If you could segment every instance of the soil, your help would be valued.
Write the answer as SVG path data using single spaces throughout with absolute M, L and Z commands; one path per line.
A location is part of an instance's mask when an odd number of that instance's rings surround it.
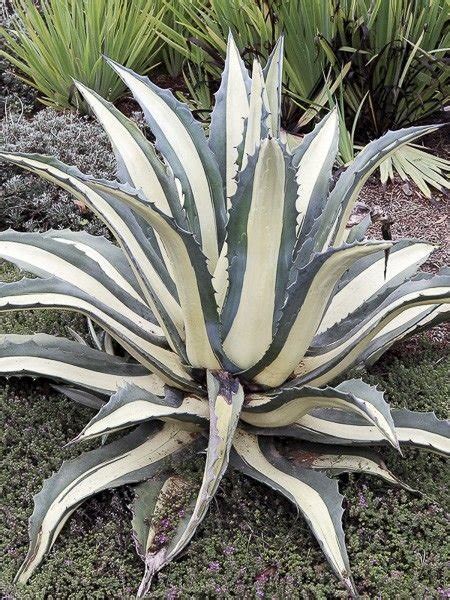
M 448 194 L 438 192 L 434 189 L 431 199 L 426 199 L 412 183 L 402 181 L 398 176 L 394 182 L 383 186 L 377 176 L 373 176 L 362 190 L 359 199 L 371 210 L 384 213 L 394 221 L 391 227 L 392 239 L 397 239 L 406 237 L 428 241 L 438 246 L 422 268 L 429 272 L 436 272 L 443 267 L 450 264 L 449 204 Z M 445 132 L 439 132 L 425 140 L 425 144 L 433 150 L 438 155 L 448 159 L 450 155 L 450 127 L 447 127 Z M 374 224 L 368 232 L 371 237 L 381 237 L 380 224 Z

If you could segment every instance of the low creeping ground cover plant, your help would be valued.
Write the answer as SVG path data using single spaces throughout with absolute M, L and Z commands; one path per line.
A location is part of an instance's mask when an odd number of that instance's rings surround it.
M 155 139 L 154 145 L 117 109 L 80 83 L 76 85 L 110 137 L 117 163 L 117 181 L 95 179 L 48 156 L 2 152 L 1 157 L 63 187 L 93 210 L 109 229 L 118 244 L 81 232 L 51 230 L 43 234 L 6 231 L 0 234 L 0 256 L 39 277 L 1 285 L 1 308 L 6 311 L 52 307 L 81 312 L 104 331 L 95 349 L 77 341 L 46 335 L 3 335 L 0 347 L 0 373 L 51 377 L 60 383 L 57 389 L 99 411 L 71 443 L 97 439 L 103 444 L 63 464 L 37 494 L 30 522 L 30 548 L 16 579 L 24 584 L 43 560 L 72 512 L 87 498 L 102 490 L 139 482 L 133 505 L 133 535 L 146 569 L 137 596 L 147 595 L 153 576 L 184 549 L 202 521 L 228 467 L 232 467 L 280 492 L 291 500 L 305 518 L 335 573 L 354 597 L 358 594 L 351 576 L 342 527 L 343 499 L 331 474 L 362 471 L 401 485 L 374 450 L 375 446 L 407 444 L 449 454 L 449 424 L 428 413 L 390 409 L 382 391 L 360 379 L 341 380 L 348 369 L 374 361 L 399 338 L 449 317 L 450 275 L 446 270 L 433 275 L 417 271 L 434 247 L 417 240 L 379 241 L 365 239 L 369 219 L 348 230 L 346 224 L 362 185 L 381 161 L 398 147 L 437 127 L 417 127 L 391 132 L 366 147 L 332 186 L 332 171 L 339 139 L 337 112 L 331 111 L 292 153 L 279 139 L 283 40 L 279 40 L 264 69 L 255 60 L 250 78 L 230 35 L 224 73 L 212 115 L 209 137 L 185 106 L 147 79 L 107 58 L 139 103 Z M 202 483 L 193 498 L 188 484 L 173 470 L 175 463 L 207 449 Z M 289 436 L 300 441 L 295 456 L 285 456 L 281 439 Z M 167 529 L 167 514 L 176 511 L 177 525 Z

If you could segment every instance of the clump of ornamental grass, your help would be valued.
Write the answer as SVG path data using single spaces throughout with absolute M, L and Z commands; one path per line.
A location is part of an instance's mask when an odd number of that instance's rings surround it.
M 225 67 L 208 135 L 183 104 L 147 79 L 107 59 L 140 104 L 155 139 L 154 146 L 120 111 L 78 82 L 76 86 L 110 137 L 117 163 L 117 181 L 93 178 L 52 158 L 35 154 L 1 153 L 2 157 L 62 187 L 93 210 L 110 230 L 118 245 L 101 238 L 67 230 L 38 234 L 7 231 L 0 234 L 0 255 L 39 277 L 1 285 L 1 310 L 54 307 L 83 313 L 106 332 L 99 350 L 76 341 L 45 335 L 3 335 L 0 348 L 0 373 L 49 377 L 65 384 L 57 389 L 99 411 L 72 442 L 78 444 L 97 438 L 104 444 L 62 465 L 37 494 L 30 522 L 30 547 L 16 580 L 25 584 L 52 546 L 68 517 L 85 499 L 102 490 L 142 481 L 133 506 L 133 533 L 146 570 L 137 595 L 147 595 L 153 576 L 186 547 L 204 516 L 229 466 L 272 487 L 292 501 L 307 521 L 330 564 L 351 595 L 356 596 L 344 540 L 342 498 L 330 473 L 361 472 L 379 476 L 396 485 L 402 485 L 374 451 L 374 446 L 408 444 L 447 454 L 449 425 L 432 414 L 390 409 L 382 391 L 358 378 L 332 384 L 352 367 L 372 362 L 401 337 L 448 318 L 450 276 L 447 270 L 431 275 L 417 271 L 434 247 L 418 240 L 376 241 L 365 238 L 370 218 L 348 230 L 347 221 L 362 186 L 372 171 L 397 148 L 437 128 L 417 127 L 391 132 L 365 147 L 332 187 L 332 171 L 339 140 L 337 113 L 331 111 L 292 153 L 279 138 L 283 41 L 278 42 L 264 69 L 255 60 L 250 77 L 230 36 Z M 174 464 L 206 449 L 203 480 L 192 501 L 173 470 Z M 276 439 L 292 437 L 300 441 L 294 456 L 286 457 Z M 167 503 L 177 511 L 177 523 L 165 521 Z M 113 432 L 116 440 L 104 440 Z

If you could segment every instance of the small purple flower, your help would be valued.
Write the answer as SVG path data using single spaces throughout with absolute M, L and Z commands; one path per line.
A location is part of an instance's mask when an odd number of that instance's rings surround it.
M 367 507 L 368 506 L 367 501 L 364 495 L 360 490 L 358 493 L 359 506 L 363 507 Z
M 223 551 L 226 556 L 230 556 L 234 554 L 235 552 L 235 548 L 232 546 L 226 546 Z
M 208 568 L 211 571 L 216 572 L 220 570 L 220 565 L 218 561 L 213 561 L 209 563 Z
M 166 600 L 176 600 L 179 596 L 179 591 L 177 587 L 171 587 L 168 591 L 166 598 Z
M 165 534 L 161 533 L 161 534 L 156 535 L 155 540 L 157 543 L 162 545 L 168 542 L 168 536 Z

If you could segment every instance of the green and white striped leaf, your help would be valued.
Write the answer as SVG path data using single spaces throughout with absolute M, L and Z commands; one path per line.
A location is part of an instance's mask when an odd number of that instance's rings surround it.
M 343 497 L 339 494 L 337 482 L 322 473 L 296 465 L 281 456 L 276 450 L 271 439 L 256 436 L 238 429 L 234 439 L 231 465 L 251 477 L 265 484 L 286 496 L 298 509 L 304 517 L 333 569 L 345 585 L 352 596 L 357 596 L 351 577 L 342 524 L 342 503 Z
M 358 361 L 377 334 L 383 330 L 394 319 L 400 315 L 406 310 L 411 308 L 445 304 L 450 303 L 450 275 L 438 274 L 430 278 L 423 278 L 407 282 L 389 295 L 381 304 L 377 305 L 370 311 L 364 311 L 364 307 L 356 311 L 345 320 L 326 331 L 311 355 L 305 356 L 295 372 L 298 378 L 294 381 L 299 385 L 307 383 L 314 386 L 326 385 Z
M 249 116 L 249 95 L 251 82 L 230 30 L 228 37 L 225 65 L 219 89 L 215 94 L 215 102 L 211 117 L 209 145 L 217 160 L 221 176 L 225 186 L 224 192 L 227 200 L 235 193 L 237 187 L 235 179 L 238 171 L 241 158 L 238 149 L 244 138 L 245 124 Z
M 327 198 L 332 179 L 332 169 L 337 155 L 339 139 L 339 120 L 337 110 L 333 110 L 316 126 L 312 133 L 305 136 L 301 144 L 293 154 L 292 161 L 297 170 L 296 179 L 298 188 L 296 204 L 297 214 L 297 232 L 303 240 L 310 230 L 314 220 L 318 217 L 322 210 Z
M 241 174 L 239 190 L 233 199 L 228 226 L 228 239 L 229 285 L 222 312 L 224 350 L 229 359 L 241 369 L 246 369 L 254 365 L 264 354 L 273 339 L 275 314 L 283 298 L 287 284 L 295 238 L 293 180 L 294 174 L 279 142 L 273 139 L 265 139 L 255 157 L 251 158 L 245 171 Z
M 257 427 L 272 428 L 289 426 L 297 422 L 305 415 L 318 408 L 326 407 L 339 409 L 360 415 L 367 421 L 373 424 L 394 447 L 398 448 L 395 430 L 388 403 L 384 400 L 384 394 L 375 387 L 365 383 L 361 380 L 353 379 L 344 382 L 334 388 L 327 387 L 323 389 L 307 387 L 285 387 L 268 394 L 248 394 L 241 418 L 245 422 Z
M 379 454 L 364 448 L 353 448 L 345 446 L 335 446 L 331 447 L 324 444 L 310 443 L 304 441 L 298 442 L 290 440 L 287 446 L 286 453 L 289 459 L 299 466 L 316 470 L 329 472 L 331 474 L 338 475 L 344 473 L 359 473 L 376 476 L 393 485 L 401 487 L 411 492 L 417 491 L 401 481 L 389 470 Z
M 321 216 L 321 224 L 316 239 L 315 248 L 320 251 L 330 245 L 339 246 L 344 242 L 347 223 L 356 200 L 362 187 L 372 173 L 381 163 L 401 146 L 437 129 L 440 126 L 419 126 L 393 131 L 389 131 L 380 138 L 369 143 L 357 156 L 353 162 L 339 178 L 329 196 L 324 211 Z
M 139 556 L 145 561 L 146 555 L 150 552 L 155 541 L 158 525 L 155 521 L 155 517 L 166 509 L 170 510 L 177 501 L 180 495 L 185 495 L 190 487 L 189 482 L 178 474 L 174 474 L 170 472 L 159 473 L 150 479 L 140 484 L 134 488 L 135 496 L 131 508 L 133 515 L 132 523 L 133 531 L 133 536 Z
M 269 123 L 269 134 L 276 139 L 280 137 L 281 106 L 282 92 L 283 63 L 284 51 L 284 36 L 280 36 L 278 39 L 263 71 L 267 96 L 268 106 L 270 114 Z
M 206 400 L 193 396 L 185 396 L 168 390 L 164 396 L 157 395 L 131 384 L 120 388 L 83 429 L 73 442 L 79 442 L 136 425 L 148 420 L 172 420 L 203 425 L 207 424 L 209 419 L 209 412 Z M 183 423 L 179 423 L 179 427 L 183 427 Z
M 101 302 L 135 323 L 144 330 L 160 337 L 165 336 L 147 305 L 142 301 L 141 297 L 114 265 L 95 252 L 92 248 L 63 235 L 18 232 L 7 230 L 0 233 L 0 257 L 39 277 L 55 276 L 70 285 L 74 286 L 93 299 Z M 121 254 L 120 248 L 116 250 Z
M 25 335 L 8 334 L 0 336 L 0 375 L 5 376 L 13 375 L 18 376 L 28 375 L 46 377 L 96 391 L 106 395 L 116 392 L 125 382 L 133 383 L 155 394 L 164 394 L 164 382 L 158 377 L 150 373 L 139 363 L 131 362 L 119 357 L 113 356 L 70 340 L 45 334 Z
M 179 351 L 182 352 L 183 322 L 181 309 L 177 301 L 176 289 L 164 263 L 148 241 L 136 215 L 120 202 L 109 195 L 96 192 L 86 185 L 88 178 L 77 169 L 66 165 L 55 159 L 39 155 L 0 153 L 0 157 L 26 169 L 58 185 L 86 204 L 109 228 L 124 252 L 141 286 L 146 299 L 164 331 L 171 345 Z
M 363 353 L 358 359 L 361 364 L 368 365 L 372 364 L 396 342 L 406 337 L 417 333 L 440 323 L 448 321 L 450 317 L 450 304 L 444 304 L 431 307 L 432 308 L 420 306 L 406 310 L 391 321 L 376 335 Z
M 110 139 L 117 162 L 117 176 L 123 183 L 128 182 L 135 188 L 141 191 L 148 200 L 153 202 L 161 211 L 177 219 L 184 221 L 182 208 L 174 179 L 167 174 L 166 168 L 157 155 L 153 146 L 134 123 L 127 118 L 111 103 L 106 101 L 94 91 L 89 89 L 78 81 L 74 83 L 94 113 Z
M 192 511 L 194 502 L 189 500 L 190 482 L 178 475 L 167 473 L 154 477 L 148 481 L 141 484 L 135 488 L 135 497 L 132 505 L 133 517 L 132 523 L 133 527 L 133 535 L 138 553 L 145 562 L 145 572 L 137 594 L 137 598 L 147 597 L 149 593 L 153 575 L 148 566 L 152 563 L 153 557 L 168 543 L 173 543 L 182 533 Z M 175 524 L 175 531 L 168 531 L 163 527 L 164 538 L 169 534 L 169 541 L 164 544 L 159 541 L 157 535 L 161 528 L 161 520 L 166 512 L 171 513 L 171 523 L 174 519 L 173 513 L 174 509 L 183 514 Z
M 216 492 L 228 465 L 230 452 L 244 398 L 244 393 L 239 381 L 223 371 L 212 372 L 207 371 L 207 380 L 209 401 L 210 425 L 207 454 L 203 480 L 191 515 L 182 532 L 171 542 L 147 560 L 147 580 L 150 584 L 152 576 L 182 551 L 192 538 L 198 526 L 203 520 L 206 515 L 209 505 Z
M 391 291 L 413 275 L 434 249 L 434 245 L 407 240 L 402 240 L 393 244 L 390 250 L 387 265 L 384 252 L 373 254 L 357 261 L 345 274 L 339 283 L 328 306 L 318 330 L 319 334 L 339 322 L 374 296 Z
M 102 125 L 109 138 L 113 148 L 117 163 L 117 176 L 121 181 L 130 183 L 134 187 L 139 190 L 163 212 L 173 217 L 181 226 L 188 228 L 174 177 L 168 174 L 167 169 L 157 155 L 153 146 L 135 125 L 110 103 L 97 94 L 80 83 L 74 82 L 77 88 Z M 164 261 L 170 270 L 164 246 L 158 238 L 159 248 Z
M 368 424 L 361 417 L 340 410 L 328 409 L 319 409 L 301 418 L 296 426 L 278 429 L 267 429 L 258 433 L 266 435 L 279 435 L 327 444 L 358 445 L 383 445 L 387 441 L 374 426 Z M 437 419 L 433 412 L 417 412 L 404 409 L 392 409 L 391 413 L 395 426 L 398 439 L 401 445 L 413 446 L 426 449 L 446 456 L 450 455 L 450 421 Z
M 104 272 L 106 276 L 110 278 L 120 287 L 136 298 L 145 303 L 145 299 L 138 281 L 132 268 L 125 254 L 121 248 L 102 236 L 95 235 L 91 235 L 83 231 L 73 231 L 69 229 L 57 230 L 52 230 L 39 234 L 46 238 L 51 238 L 61 244 L 65 244 L 76 249 L 80 254 L 84 254 L 90 259 L 97 263 Z
M 124 317 L 117 311 L 85 294 L 81 290 L 62 281 L 57 278 L 24 280 L 6 284 L 0 284 L 0 311 L 5 311 L 28 309 L 59 308 L 65 310 L 74 310 L 81 313 L 94 320 L 133 356 L 137 360 L 151 371 L 157 373 L 167 384 L 184 389 L 197 389 L 197 385 L 193 383 L 188 371 L 183 366 L 179 356 L 168 348 L 165 338 L 158 337 L 146 332 L 145 328 Z
M 143 77 L 107 58 L 108 63 L 118 74 L 130 90 L 142 109 L 156 140 L 156 146 L 170 166 L 176 178 L 180 181 L 184 196 L 184 206 L 193 232 L 197 235 L 203 251 L 209 262 L 210 272 L 214 270 L 225 235 L 226 206 L 222 186 L 222 181 L 216 160 L 209 147 L 201 125 L 193 117 L 187 106 L 178 101 L 169 90 L 162 89 L 153 84 L 147 77 Z
M 220 365 L 216 357 L 221 356 L 221 343 L 219 327 L 219 319 L 212 281 L 204 254 L 194 236 L 178 227 L 175 221 L 157 209 L 155 205 L 142 199 L 132 188 L 98 180 L 91 180 L 86 184 L 94 190 L 109 193 L 135 210 L 154 228 L 161 238 L 170 259 L 176 283 L 184 321 L 186 352 L 190 364 L 195 367 L 206 368 L 216 368 Z
M 288 297 L 272 343 L 261 361 L 242 375 L 249 379 L 253 379 L 262 385 L 272 387 L 280 386 L 294 370 L 302 359 L 314 335 L 335 285 L 345 271 L 358 259 L 388 248 L 392 245 L 386 242 L 365 242 L 336 249 L 331 249 L 322 254 L 316 255 L 308 265 L 296 271 L 289 289 Z
M 35 507 L 29 524 L 30 547 L 26 558 L 16 575 L 16 581 L 23 584 L 27 581 L 53 544 L 65 523 L 76 508 L 86 499 L 100 491 L 143 480 L 151 476 L 165 465 L 170 456 L 184 454 L 187 448 L 193 444 L 192 433 L 180 430 L 175 424 L 159 424 L 153 423 L 142 426 L 127 436 L 106 446 L 91 451 L 63 464 L 60 470 L 44 483 L 42 490 L 34 497 Z
M 255 59 L 253 62 L 250 94 L 248 118 L 245 133 L 245 140 L 242 160 L 241 171 L 245 168 L 247 164 L 249 156 L 253 156 L 260 145 L 261 140 L 267 137 L 269 133 L 270 121 L 270 113 L 268 116 L 268 101 L 263 72 L 259 61 Z

